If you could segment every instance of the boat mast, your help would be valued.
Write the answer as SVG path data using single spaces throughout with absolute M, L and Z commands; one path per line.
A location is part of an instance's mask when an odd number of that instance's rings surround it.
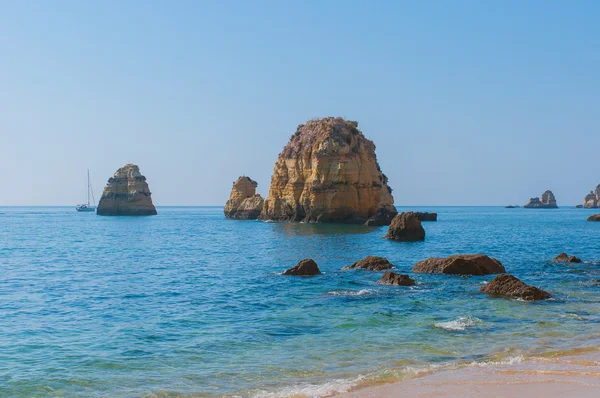
M 89 172 L 89 168 L 87 171 L 87 205 L 90 206 L 89 194 L 90 192 L 90 183 Z

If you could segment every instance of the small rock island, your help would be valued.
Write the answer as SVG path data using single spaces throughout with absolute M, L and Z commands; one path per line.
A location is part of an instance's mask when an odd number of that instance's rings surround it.
M 594 191 L 590 191 L 590 193 L 584 198 L 584 202 L 583 207 L 586 208 L 596 208 L 600 207 L 600 184 L 599 184 Z
M 97 214 L 105 216 L 138 216 L 157 215 L 156 209 L 152 202 L 150 190 L 146 181 L 146 177 L 141 174 L 137 165 L 128 164 L 117 170 L 113 176 L 108 181 L 98 205 Z
M 550 208 L 554 209 L 558 208 L 556 199 L 552 191 L 548 190 L 542 194 L 541 201 L 539 197 L 531 198 L 529 202 L 522 207 L 526 208 L 545 208 L 550 209 Z
M 311 121 L 299 126 L 279 156 L 275 164 L 268 196 L 259 219 L 267 221 L 276 221 L 344 223 L 368 223 L 368 225 L 388 225 L 397 213 L 388 180 L 381 170 L 377 161 L 374 143 L 366 138 L 358 128 L 358 123 L 340 118 L 330 117 Z
M 256 194 L 257 182 L 246 176 L 240 176 L 233 184 L 229 199 L 224 208 L 225 217 L 228 218 L 235 219 L 254 220 L 258 218 L 263 208 L 264 200 L 261 195 Z

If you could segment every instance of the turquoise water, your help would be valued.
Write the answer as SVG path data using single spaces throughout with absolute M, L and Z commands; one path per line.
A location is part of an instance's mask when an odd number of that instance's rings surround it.
M 600 345 L 600 223 L 585 222 L 592 210 L 570 209 L 546 210 L 485 207 L 446 207 L 410 208 L 439 212 L 438 222 L 424 223 L 427 235 L 425 243 L 400 243 L 381 239 L 387 229 L 344 225 L 281 224 L 223 219 L 222 208 L 162 208 L 157 217 L 104 217 L 76 212 L 71 208 L 0 208 L 0 396 L 234 396 L 283 396 L 294 393 L 319 396 L 366 383 L 409 377 L 417 371 L 455 363 L 485 362 Z M 493 298 L 478 293 L 479 286 L 493 278 L 432 275 L 412 275 L 418 284 L 411 288 L 375 285 L 381 273 L 339 270 L 366 255 L 386 256 L 401 272 L 408 273 L 415 262 L 428 257 L 480 252 L 498 258 L 512 274 L 553 294 L 554 299 L 535 303 Z M 324 274 L 313 278 L 286 277 L 279 274 L 308 256 L 316 260 Z M 563 251 L 587 261 L 578 265 L 555 264 L 547 261 Z

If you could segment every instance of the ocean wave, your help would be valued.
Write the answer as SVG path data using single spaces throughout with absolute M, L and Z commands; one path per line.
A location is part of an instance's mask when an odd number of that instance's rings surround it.
M 438 322 L 434 323 L 434 327 L 439 328 L 446 330 L 453 331 L 461 331 L 471 327 L 481 326 L 484 322 L 480 319 L 475 317 L 469 316 L 462 316 L 454 320 L 443 322 Z
M 293 398 L 300 397 L 315 398 L 328 397 L 336 394 L 345 393 L 360 383 L 366 377 L 361 375 L 353 378 L 343 379 L 336 379 L 319 384 L 307 383 L 301 383 L 279 389 L 275 391 L 259 391 L 249 395 L 254 398 Z
M 363 290 L 355 291 L 332 291 L 327 293 L 327 294 L 335 296 L 358 296 L 367 295 L 372 293 L 372 291 L 368 289 L 361 289 Z

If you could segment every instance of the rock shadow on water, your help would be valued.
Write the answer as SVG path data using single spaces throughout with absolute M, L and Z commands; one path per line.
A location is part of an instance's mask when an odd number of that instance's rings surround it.
M 295 237 L 300 236 L 309 236 L 320 235 L 324 236 L 339 235 L 365 235 L 378 230 L 374 228 L 358 224 L 344 224 L 322 223 L 293 223 L 285 222 L 283 223 L 270 223 L 273 227 L 273 231 L 279 231 L 289 236 Z

